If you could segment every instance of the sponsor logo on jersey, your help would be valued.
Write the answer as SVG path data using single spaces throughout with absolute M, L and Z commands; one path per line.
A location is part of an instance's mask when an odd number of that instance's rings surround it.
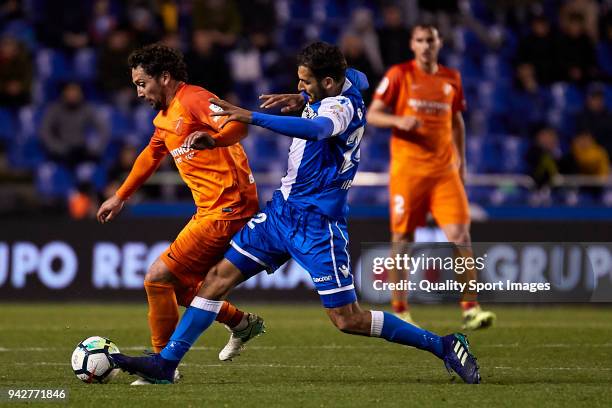
M 195 155 L 195 150 L 191 148 L 181 146 L 177 148 L 170 151 L 171 154 L 177 164 L 179 164 L 183 162 L 183 160 L 191 160 Z
M 313 278 L 313 282 L 315 283 L 319 283 L 331 281 L 333 280 L 333 277 L 330 275 L 326 275 L 328 276 L 318 277 Z
M 447 103 L 418 99 L 412 98 L 408 98 L 408 104 L 414 111 L 430 114 L 442 114 L 447 112 L 451 109 L 451 105 Z
M 224 111 L 222 110 L 224 109 L 217 105 L 211 103 L 209 106 L 209 108 L 212 112 L 217 113 Z M 211 117 L 214 122 L 217 122 L 223 117 L 219 116 L 211 116 Z

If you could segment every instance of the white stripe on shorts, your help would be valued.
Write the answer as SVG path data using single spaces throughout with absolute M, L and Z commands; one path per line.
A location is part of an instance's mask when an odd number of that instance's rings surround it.
M 334 289 L 318 291 L 318 294 L 321 295 L 327 295 L 345 291 L 354 289 L 354 285 L 352 283 L 351 285 Z
M 237 251 L 243 255 L 256 262 L 268 270 L 272 269 L 265 263 L 255 256 L 251 254 L 237 245 L 232 239 L 230 243 L 233 248 Z
M 334 251 L 334 244 L 333 239 L 334 237 L 332 229 L 331 223 L 328 222 L 328 224 L 330 235 L 331 257 L 332 259 L 334 272 L 336 277 L 337 284 L 340 288 L 341 284 L 340 279 L 339 277 L 337 268 L 336 263 Z

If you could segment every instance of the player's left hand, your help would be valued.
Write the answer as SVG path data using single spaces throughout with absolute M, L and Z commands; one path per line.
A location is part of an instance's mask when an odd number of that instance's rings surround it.
M 214 149 L 216 145 L 216 141 L 211 135 L 206 132 L 200 131 L 195 131 L 188 136 L 184 141 L 182 147 L 189 148 L 197 150 L 201 150 Z
M 248 124 L 252 123 L 252 112 L 242 108 L 235 106 L 228 102 L 223 100 L 214 98 L 210 98 L 209 102 L 220 107 L 222 111 L 211 112 L 211 116 L 227 116 L 225 124 L 231 121 L 237 121 Z

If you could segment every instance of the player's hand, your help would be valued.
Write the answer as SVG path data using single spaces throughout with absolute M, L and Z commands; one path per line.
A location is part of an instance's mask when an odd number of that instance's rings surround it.
M 400 130 L 407 132 L 417 129 L 421 123 L 416 117 L 412 116 L 398 116 L 395 122 L 395 127 Z
M 96 216 L 97 220 L 101 223 L 105 223 L 110 221 L 115 218 L 118 214 L 124 207 L 125 201 L 121 199 L 115 195 L 105 201 L 100 207 L 98 211 Z
M 249 124 L 252 122 L 252 112 L 242 108 L 235 106 L 228 102 L 223 100 L 214 98 L 210 98 L 209 100 L 212 104 L 216 105 L 222 109 L 222 111 L 213 111 L 210 116 L 227 116 L 226 123 L 225 121 L 224 125 L 231 121 L 236 121 Z
M 200 131 L 195 131 L 188 136 L 183 143 L 182 147 L 194 149 L 199 150 L 213 149 L 216 145 L 216 141 L 211 135 L 206 132 Z
M 300 94 L 264 94 L 259 96 L 259 98 L 262 102 L 259 108 L 268 109 L 276 108 L 280 106 L 283 113 L 298 112 L 304 107 L 305 103 L 304 97 Z

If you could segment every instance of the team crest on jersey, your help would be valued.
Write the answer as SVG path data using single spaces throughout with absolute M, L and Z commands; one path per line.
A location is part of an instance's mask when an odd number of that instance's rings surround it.
M 175 128 L 175 133 L 180 135 L 184 121 L 184 119 L 181 115 L 176 121 Z
M 445 95 L 449 95 L 452 91 L 452 85 L 451 85 L 448 83 L 444 83 L 443 87 L 443 91 Z
M 304 109 L 302 117 L 304 118 L 311 119 L 317 116 L 317 114 L 312 108 L 310 105 L 311 104 L 307 104 L 306 108 Z

